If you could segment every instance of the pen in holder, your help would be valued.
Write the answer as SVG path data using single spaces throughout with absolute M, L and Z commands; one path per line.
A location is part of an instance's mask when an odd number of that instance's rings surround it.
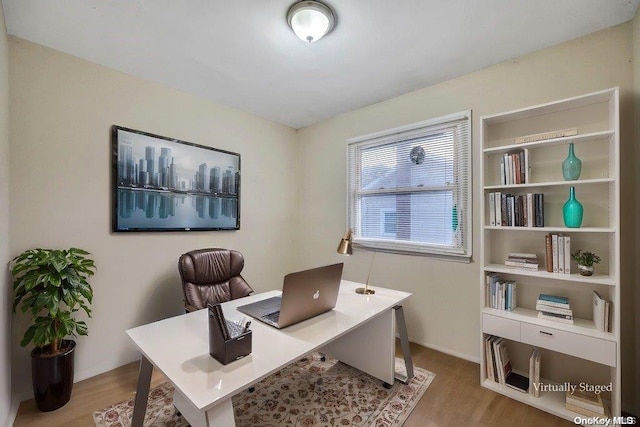
M 223 364 L 227 364 L 233 361 L 241 358 L 251 353 L 252 347 L 252 331 L 243 325 L 240 330 L 234 333 L 234 329 L 229 326 L 238 326 L 228 324 L 224 317 L 220 304 L 213 305 L 209 303 L 208 308 L 209 324 L 209 349 L 210 355 Z

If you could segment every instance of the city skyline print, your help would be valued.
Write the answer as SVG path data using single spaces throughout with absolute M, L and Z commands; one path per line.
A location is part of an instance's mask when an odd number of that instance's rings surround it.
M 112 134 L 112 169 L 114 185 L 113 198 L 113 231 L 172 231 L 211 230 L 239 230 L 240 154 L 234 153 L 113 125 Z

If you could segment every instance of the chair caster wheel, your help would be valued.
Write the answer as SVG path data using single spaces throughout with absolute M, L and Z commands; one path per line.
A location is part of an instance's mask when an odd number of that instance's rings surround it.
M 383 382 L 383 387 L 387 389 L 391 389 L 393 385 L 394 384 L 390 384 L 386 382 Z
M 255 391 L 255 387 L 251 386 L 253 387 L 249 387 L 248 390 L 251 394 L 252 393 Z
M 326 361 L 326 356 L 324 355 L 323 354 L 320 358 L 320 359 L 322 362 Z

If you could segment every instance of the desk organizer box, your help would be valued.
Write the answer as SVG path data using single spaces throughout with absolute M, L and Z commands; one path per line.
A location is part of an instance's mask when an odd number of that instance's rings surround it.
M 248 330 L 236 336 L 225 339 L 220 322 L 226 322 L 223 317 L 221 320 L 215 313 L 213 307 L 209 305 L 209 352 L 216 360 L 225 365 L 250 354 L 252 350 L 252 331 Z

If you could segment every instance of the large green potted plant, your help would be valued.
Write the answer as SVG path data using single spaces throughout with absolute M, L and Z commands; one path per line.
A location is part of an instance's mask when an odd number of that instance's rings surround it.
M 10 267 L 13 278 L 13 289 L 14 293 L 13 310 L 20 306 L 23 313 L 29 312 L 32 321 L 25 333 L 20 345 L 25 346 L 32 342 L 36 346 L 31 353 L 33 390 L 37 406 L 42 411 L 51 411 L 62 407 L 69 401 L 73 384 L 75 342 L 68 337 L 88 334 L 86 322 L 75 318 L 76 313 L 82 309 L 90 318 L 93 293 L 87 279 L 95 273 L 94 261 L 86 256 L 90 254 L 82 249 L 73 248 L 66 250 L 42 249 L 38 248 L 25 251 L 13 259 Z

